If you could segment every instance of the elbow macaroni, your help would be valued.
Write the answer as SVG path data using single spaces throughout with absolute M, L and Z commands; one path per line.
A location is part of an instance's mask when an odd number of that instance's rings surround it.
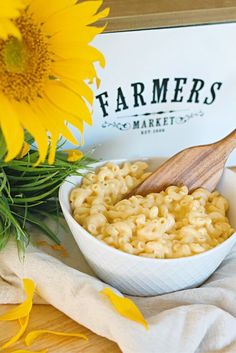
M 96 173 L 89 173 L 83 179 L 81 185 L 73 189 L 70 196 L 71 205 L 74 218 L 88 231 L 98 239 L 113 247 L 128 253 L 141 256 L 155 258 L 173 258 L 189 256 L 203 252 L 216 246 L 232 235 L 234 231 L 230 225 L 226 214 L 228 207 L 228 201 L 216 191 L 212 193 L 204 189 L 200 188 L 189 194 L 186 186 L 179 187 L 170 185 L 165 191 L 150 194 L 145 197 L 138 195 L 122 201 L 122 196 L 131 190 L 151 174 L 145 171 L 148 166 L 145 162 L 139 161 L 134 163 L 124 163 L 121 167 L 112 163 L 108 163 L 100 168 Z

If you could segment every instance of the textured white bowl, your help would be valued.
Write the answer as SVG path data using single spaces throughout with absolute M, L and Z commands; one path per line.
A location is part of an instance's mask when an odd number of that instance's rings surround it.
M 59 193 L 60 202 L 65 218 L 76 241 L 82 253 L 91 267 L 100 279 L 116 288 L 122 292 L 130 295 L 149 296 L 160 294 L 198 286 L 204 282 L 216 269 L 219 266 L 236 242 L 236 233 L 218 246 L 206 252 L 194 256 L 174 259 L 155 259 L 136 256 L 125 253 L 107 245 L 90 234 L 78 224 L 71 214 L 69 199 L 70 193 L 74 186 L 80 184 L 81 177 L 71 177 L 68 178 L 61 187 Z M 236 228 L 236 174 L 229 169 L 225 169 L 223 177 L 217 189 L 229 200 L 230 204 L 229 218 L 233 227 Z M 152 171 L 159 163 L 159 159 L 151 159 L 146 161 L 150 164 Z M 95 168 L 99 167 L 108 161 L 95 164 Z M 113 163 L 121 163 L 125 160 L 114 160 Z

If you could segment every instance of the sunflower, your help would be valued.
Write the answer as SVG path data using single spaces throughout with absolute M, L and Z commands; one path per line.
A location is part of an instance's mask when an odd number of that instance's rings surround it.
M 21 153 L 24 142 L 24 131 L 27 130 L 36 142 L 39 153 L 39 163 L 44 161 L 48 155 L 48 164 L 53 163 L 58 140 L 63 137 L 74 144 L 79 144 L 69 129 L 68 124 L 75 126 L 83 134 L 83 123 L 92 124 L 91 111 L 93 100 L 93 93 L 88 84 L 97 79 L 94 63 L 98 61 L 103 68 L 105 64 L 104 57 L 100 52 L 89 44 L 95 36 L 103 31 L 105 27 L 96 27 L 91 24 L 109 15 L 109 9 L 98 12 L 102 4 L 100 0 L 81 2 L 74 0 L 6 0 L 0 6 L 0 128 L 3 134 L 7 150 L 6 161 L 10 161 Z

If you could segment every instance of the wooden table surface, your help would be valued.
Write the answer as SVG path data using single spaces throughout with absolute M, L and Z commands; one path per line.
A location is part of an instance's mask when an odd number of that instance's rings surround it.
M 89 338 L 88 342 L 82 339 L 74 338 L 61 337 L 49 335 L 45 335 L 38 338 L 30 348 L 26 347 L 23 343 L 23 339 L 18 343 L 10 348 L 3 351 L 5 353 L 10 353 L 15 350 L 22 349 L 40 350 L 48 348 L 48 353 L 117 353 L 121 352 L 117 345 L 113 342 L 108 340 L 93 333 L 84 327 L 78 324 L 56 309 L 49 305 L 34 305 L 31 313 L 29 325 L 26 333 L 32 330 L 45 329 L 68 332 L 74 332 L 84 334 Z M 15 322 L 4 322 L 0 321 L 0 346 L 16 333 L 18 329 L 18 324 Z M 13 307 L 12 305 L 0 305 L 0 315 Z

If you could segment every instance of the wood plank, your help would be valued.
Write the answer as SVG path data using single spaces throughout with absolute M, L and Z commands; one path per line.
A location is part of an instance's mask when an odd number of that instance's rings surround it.
M 4 353 L 10 353 L 18 349 L 23 349 L 40 350 L 48 348 L 50 353 L 76 353 L 80 352 L 87 353 L 109 353 L 107 352 L 117 353 L 121 352 L 117 345 L 113 342 L 95 334 L 86 328 L 78 324 L 50 305 L 34 305 L 32 311 L 30 318 L 29 326 L 26 333 L 32 330 L 45 329 L 68 332 L 77 332 L 85 335 L 90 339 L 87 341 L 81 339 L 61 337 L 49 335 L 45 335 L 38 339 L 30 348 L 25 346 L 22 338 L 20 342 L 8 349 L 4 350 Z M 16 333 L 18 329 L 18 324 L 15 322 L 4 322 L 0 321 L 0 346 Z M 0 314 L 1 314 L 14 307 L 13 305 L 0 305 Z
M 170 1 L 164 0 L 149 0 L 144 2 L 135 0 L 104 0 L 104 7 L 110 7 L 110 14 L 108 18 L 108 25 L 106 31 L 110 32 L 140 29 L 147 28 L 145 29 L 167 27 L 187 25 L 216 23 L 236 21 L 236 0 L 200 0 L 196 1 L 188 0 L 174 0 Z

